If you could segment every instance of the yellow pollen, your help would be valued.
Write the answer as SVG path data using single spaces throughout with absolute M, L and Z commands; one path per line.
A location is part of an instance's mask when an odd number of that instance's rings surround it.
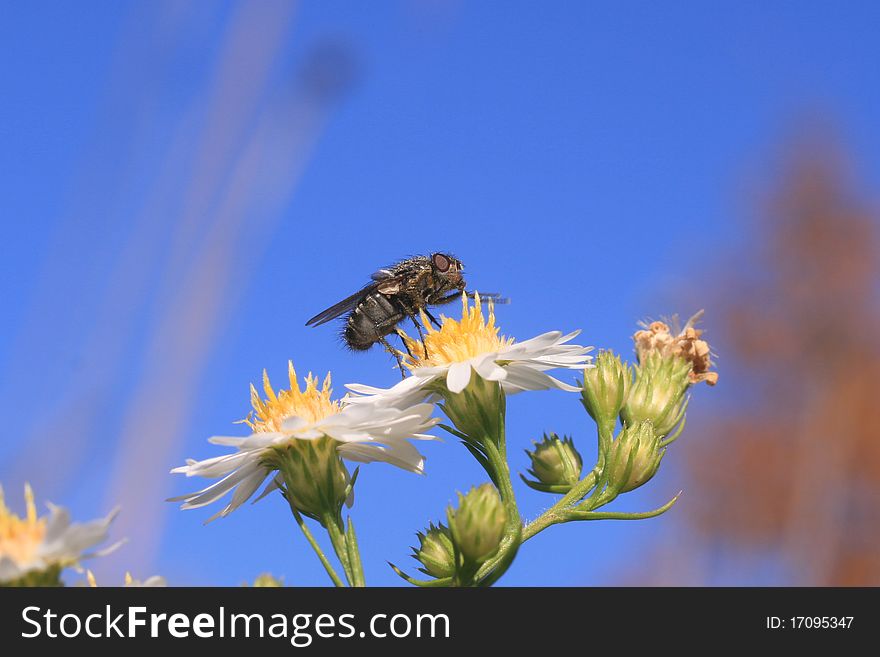
M 26 518 L 20 518 L 14 514 L 6 507 L 2 487 L 0 487 L 0 557 L 8 557 L 14 562 L 21 565 L 27 564 L 33 561 L 46 532 L 46 520 L 37 518 L 33 492 L 29 484 L 25 484 Z
M 340 408 L 339 403 L 331 400 L 331 378 L 329 372 L 320 387 L 318 378 L 310 374 L 304 379 L 306 385 L 304 390 L 300 388 L 292 362 L 289 362 L 289 372 L 290 390 L 273 391 L 268 375 L 264 369 L 263 376 L 263 388 L 267 399 L 262 400 L 255 387 L 251 384 L 251 401 L 254 411 L 244 421 L 255 432 L 269 432 L 280 431 L 281 425 L 285 419 L 296 416 L 313 423 L 339 412 Z
M 476 293 L 474 307 L 469 306 L 467 296 L 462 294 L 462 317 L 460 321 L 441 316 L 441 329 L 434 328 L 422 311 L 422 323 L 426 330 L 424 347 L 418 339 L 402 335 L 412 355 L 403 356 L 405 366 L 412 371 L 421 367 L 441 366 L 468 360 L 479 355 L 498 351 L 514 343 L 514 339 L 498 335 L 500 330 L 495 324 L 494 308 L 491 299 L 488 305 L 488 321 L 484 318 L 480 297 Z M 424 357 L 426 348 L 428 356 Z

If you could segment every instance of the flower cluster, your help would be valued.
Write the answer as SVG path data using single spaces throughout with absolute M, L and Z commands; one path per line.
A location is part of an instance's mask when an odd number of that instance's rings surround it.
M 662 514 L 675 503 L 677 496 L 656 510 L 638 513 L 597 510 L 653 479 L 670 444 L 682 433 L 691 388 L 698 383 L 717 384 L 711 350 L 696 325 L 700 312 L 679 329 L 663 321 L 647 324 L 633 336 L 637 360 L 632 366 L 611 351 L 601 351 L 594 360 L 591 347 L 573 343 L 579 332 L 550 331 L 523 341 L 501 334 L 492 302 L 462 295 L 461 319 L 442 317 L 436 329 L 423 311 L 418 340 L 399 330 L 406 354 L 383 342 L 410 375 L 388 389 L 350 382 L 344 397 L 334 399 L 329 372 L 322 380 L 310 373 L 301 379 L 288 361 L 288 388 L 275 389 L 264 370 L 261 389 L 250 385 L 250 413 L 241 421 L 248 435 L 210 437 L 207 442 L 227 448 L 224 454 L 188 461 L 170 472 L 215 480 L 204 488 L 172 498 L 186 510 L 204 507 L 230 496 L 207 521 L 228 515 L 250 500 L 257 501 L 278 491 L 335 586 L 366 585 L 351 510 L 360 469 L 351 464 L 383 462 L 416 474 L 425 474 L 425 459 L 413 442 L 436 439 L 435 428 L 456 436 L 484 470 L 490 481 L 472 488 L 446 509 L 444 522 L 429 522 L 412 551 L 426 580 L 417 580 L 391 565 L 404 580 L 419 586 L 490 586 L 504 574 L 525 542 L 552 525 L 582 520 L 647 518 Z M 93 553 L 89 549 L 104 541 L 116 512 L 87 524 L 72 524 L 66 510 L 49 504 L 49 516 L 38 517 L 32 491 L 25 486 L 25 514 L 20 517 L 7 508 L 0 488 L 0 585 L 61 585 L 60 573 L 87 558 L 108 553 L 120 544 Z M 548 432 L 526 452 L 531 466 L 521 480 L 532 490 L 560 497 L 532 522 L 522 522 L 508 459 L 507 398 L 528 391 L 577 392 L 596 429 L 598 453 L 591 468 L 571 436 Z M 341 575 L 311 533 L 311 522 L 325 531 L 341 568 Z M 124 586 L 165 586 L 161 576 L 138 581 L 126 573 Z M 282 587 L 283 581 L 265 573 L 254 580 L 253 587 Z M 583 375 L 581 383 L 569 383 L 549 373 L 573 370 Z M 87 570 L 86 583 L 97 587 L 95 576 Z
M 463 294 L 461 319 L 442 318 L 436 329 L 423 311 L 419 341 L 398 330 L 406 351 L 393 353 L 410 375 L 388 389 L 350 382 L 346 396 L 333 399 L 329 374 L 321 381 L 310 373 L 301 385 L 291 362 L 288 368 L 289 388 L 276 391 L 263 373 L 262 395 L 251 385 L 251 413 L 242 421 L 252 432 L 246 436 L 214 436 L 209 442 L 231 448 L 231 452 L 202 460 L 191 460 L 171 472 L 219 480 L 206 488 L 174 498 L 186 509 L 205 507 L 231 492 L 230 500 L 208 520 L 228 515 L 263 488 L 256 501 L 277 490 L 285 497 L 296 520 L 335 585 L 363 586 L 364 579 L 351 516 L 343 518 L 343 506 L 351 506 L 358 469 L 350 473 L 347 463 L 385 462 L 422 475 L 425 459 L 410 441 L 435 439 L 429 432 L 442 421 L 434 415 L 437 408 L 450 423 L 438 426 L 458 438 L 492 480 L 459 496 L 457 507 L 448 507 L 444 523 L 430 523 L 412 552 L 429 580 L 418 581 L 392 566 L 407 581 L 422 586 L 488 586 L 502 576 L 525 541 L 555 523 L 605 518 L 636 519 L 663 514 L 677 499 L 653 511 L 639 514 L 595 511 L 618 496 L 645 484 L 657 471 L 668 446 L 682 431 L 690 387 L 698 382 L 717 383 L 709 347 L 696 327 L 697 314 L 680 331 L 663 322 L 652 322 L 634 335 L 637 362 L 633 367 L 611 352 L 600 352 L 594 364 L 589 347 L 571 343 L 580 332 L 550 331 L 521 342 L 500 333 L 491 298 L 486 309 L 476 293 L 472 304 Z M 595 465 L 588 469 L 572 438 L 549 433 L 527 453 L 532 465 L 523 481 L 533 490 L 562 496 L 559 501 L 529 524 L 522 522 L 512 486 L 507 454 L 506 406 L 508 396 L 537 389 L 576 392 L 597 427 L 598 453 Z M 315 519 L 327 533 L 343 571 L 340 577 L 313 537 L 303 517 Z M 583 374 L 583 382 L 575 386 L 548 373 L 552 370 L 574 370 Z

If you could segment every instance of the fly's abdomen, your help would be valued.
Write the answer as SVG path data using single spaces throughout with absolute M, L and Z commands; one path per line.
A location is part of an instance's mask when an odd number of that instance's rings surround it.
M 401 308 L 382 293 L 374 292 L 365 297 L 348 316 L 343 334 L 343 338 L 348 346 L 355 350 L 365 350 L 393 331 L 396 325 L 406 317 Z

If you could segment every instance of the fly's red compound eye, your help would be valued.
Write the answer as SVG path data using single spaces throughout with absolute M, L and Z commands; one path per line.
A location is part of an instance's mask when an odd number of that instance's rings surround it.
M 446 256 L 442 254 L 438 253 L 432 256 L 433 263 L 436 268 L 439 272 L 444 273 L 448 271 L 450 267 L 450 259 Z

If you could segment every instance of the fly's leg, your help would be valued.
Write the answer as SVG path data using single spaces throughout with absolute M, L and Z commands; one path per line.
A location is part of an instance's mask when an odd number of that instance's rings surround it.
M 427 359 L 429 356 L 422 327 L 420 323 L 417 320 L 414 314 L 410 314 L 410 318 L 415 326 L 419 335 L 424 351 L 425 358 Z M 409 356 L 412 356 L 411 352 Z
M 403 363 L 401 359 L 399 350 L 395 349 L 388 341 L 385 337 L 381 337 L 377 340 L 385 347 L 385 349 L 389 352 L 394 356 L 397 362 L 398 367 L 400 371 L 402 379 L 406 378 L 405 376 Z
M 383 345 L 387 351 L 391 353 L 395 358 L 402 378 L 405 378 L 405 374 L 403 362 L 401 358 L 401 352 L 393 347 L 388 341 L 385 336 L 393 332 L 400 334 L 397 324 L 404 318 L 398 315 L 389 317 L 379 322 L 374 321 L 375 330 L 380 336 L 377 341 Z M 411 358 L 412 355 L 404 340 L 404 345 Z
M 429 356 L 425 339 L 423 328 L 416 317 L 416 311 L 420 308 L 414 307 L 410 303 L 403 302 L 401 303 L 404 313 L 410 318 L 416 329 L 424 351 L 424 356 L 427 360 Z M 399 334 L 403 333 L 398 329 L 396 329 Z M 421 308 L 421 310 L 426 310 L 425 308 Z M 403 335 L 401 335 L 401 339 L 403 340 Z M 410 355 L 412 357 L 411 352 Z
M 435 317 L 431 314 L 427 308 L 425 308 L 424 311 L 430 322 L 434 324 L 437 329 L 441 328 L 440 324 Z M 443 303 L 442 299 L 440 303 Z M 427 351 L 426 354 L 427 357 Z

